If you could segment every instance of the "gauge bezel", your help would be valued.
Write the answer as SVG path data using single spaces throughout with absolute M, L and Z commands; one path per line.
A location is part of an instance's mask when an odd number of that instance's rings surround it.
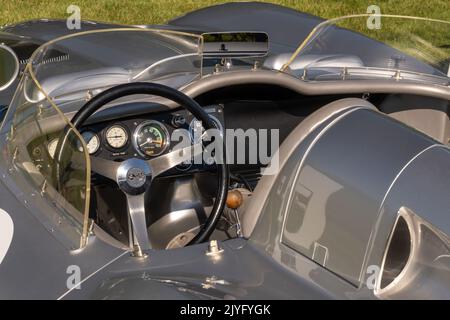
M 93 155 L 97 153 L 100 149 L 101 145 L 101 140 L 98 134 L 95 132 L 91 130 L 86 130 L 82 132 L 81 131 L 81 135 L 84 140 L 84 136 L 83 135 L 87 133 L 91 133 L 94 139 L 94 137 L 96 137 L 98 141 L 98 145 L 94 152 L 90 153 L 88 148 L 87 150 L 89 155 Z M 88 141 L 87 143 L 85 139 L 85 143 L 87 147 L 88 145 Z M 128 136 L 128 133 L 127 134 Z
M 104 135 L 105 141 L 108 147 L 112 148 L 114 150 L 119 150 L 123 149 L 128 145 L 129 141 L 129 135 L 128 131 L 124 125 L 119 124 L 116 124 L 112 125 L 106 129 Z M 121 128 L 125 133 L 126 137 L 125 138 L 125 143 L 120 147 L 116 147 L 112 146 L 108 140 L 108 132 L 115 127 Z
M 166 126 L 162 122 L 154 120 L 147 120 L 142 122 L 136 127 L 136 128 L 133 135 L 133 146 L 136 152 L 143 157 L 148 158 L 160 156 L 162 154 L 166 151 L 170 144 L 170 135 L 168 130 Z M 138 139 L 139 132 L 141 131 L 144 126 L 151 125 L 151 124 L 159 126 L 165 135 L 165 137 L 161 151 L 158 153 L 150 156 L 143 152 L 140 148 L 137 141 Z

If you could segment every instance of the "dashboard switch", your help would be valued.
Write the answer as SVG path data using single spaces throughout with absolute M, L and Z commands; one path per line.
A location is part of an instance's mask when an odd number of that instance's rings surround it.
M 186 120 L 184 116 L 178 115 L 174 115 L 172 118 L 171 123 L 173 127 L 178 128 L 179 128 L 185 125 L 186 124 Z

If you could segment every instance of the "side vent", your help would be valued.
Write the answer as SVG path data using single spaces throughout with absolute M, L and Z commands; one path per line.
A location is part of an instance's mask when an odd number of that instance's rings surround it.
M 381 272 L 381 277 L 380 290 L 385 289 L 388 285 L 392 284 L 395 279 L 399 277 L 401 273 L 404 269 L 410 257 L 412 245 L 410 231 L 407 222 L 403 216 L 399 216 L 395 225 L 390 239 L 388 245 Z
M 401 207 L 398 213 L 398 217 L 391 234 L 388 242 L 374 293 L 378 297 L 384 299 L 450 299 L 450 255 L 450 239 L 447 234 L 419 216 L 409 208 Z

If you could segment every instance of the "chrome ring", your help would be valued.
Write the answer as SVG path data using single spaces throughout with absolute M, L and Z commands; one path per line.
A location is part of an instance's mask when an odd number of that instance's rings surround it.
M 151 157 L 155 157 L 160 155 L 166 151 L 170 144 L 170 137 L 169 132 L 166 126 L 162 123 L 158 121 L 154 120 L 146 120 L 139 124 L 136 128 L 133 135 L 133 146 L 137 153 L 142 156 L 146 158 Z M 165 135 L 165 138 L 163 144 L 162 149 L 160 152 L 150 156 L 144 153 L 140 148 L 137 142 L 139 131 L 145 126 L 150 124 L 155 124 L 159 126 Z

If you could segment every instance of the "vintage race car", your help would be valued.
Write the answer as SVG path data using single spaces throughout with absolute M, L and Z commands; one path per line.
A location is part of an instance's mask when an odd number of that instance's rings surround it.
M 364 14 L 327 20 L 275 5 L 258 3 L 231 3 L 195 11 L 161 26 L 122 26 L 83 21 L 80 29 L 68 30 L 66 21 L 38 20 L 2 27 L 0 34 L 0 299 L 91 299 L 450 299 L 450 71 L 450 22 L 421 18 Z

